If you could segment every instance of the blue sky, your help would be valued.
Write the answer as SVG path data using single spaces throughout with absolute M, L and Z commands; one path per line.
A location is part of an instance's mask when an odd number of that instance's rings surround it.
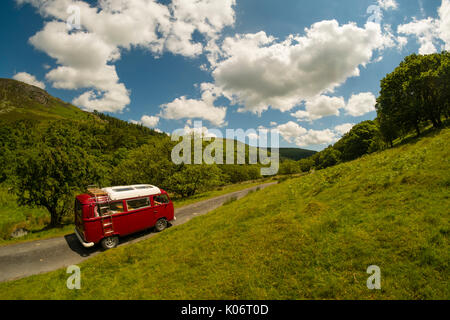
M 278 128 L 283 138 L 281 146 L 320 150 L 335 141 L 354 124 L 377 117 L 372 106 L 379 91 L 379 81 L 396 67 L 405 56 L 414 53 L 430 53 L 442 50 L 450 45 L 448 36 L 450 0 L 349 0 L 341 1 L 319 0 L 314 1 L 220 0 L 210 5 L 187 5 L 191 1 L 162 1 L 132 0 L 125 5 L 119 0 L 91 1 L 52 0 L 45 2 L 38 0 L 1 1 L 0 20 L 1 54 L 0 77 L 17 79 L 44 87 L 51 94 L 88 110 L 98 109 L 124 120 L 140 122 L 166 132 L 192 125 L 192 121 L 203 120 L 204 127 L 224 129 Z M 66 21 L 75 11 L 66 12 L 69 6 L 80 7 L 80 30 L 63 28 Z M 383 18 L 367 24 L 378 9 Z

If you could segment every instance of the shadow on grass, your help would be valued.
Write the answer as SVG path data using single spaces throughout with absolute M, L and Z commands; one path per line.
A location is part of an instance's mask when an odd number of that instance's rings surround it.
M 67 244 L 72 251 L 76 253 L 82 257 L 88 257 L 92 255 L 100 252 L 105 251 L 98 242 L 94 246 L 89 248 L 85 248 L 80 242 L 77 237 L 75 233 L 73 233 L 64 236 Z M 154 231 L 154 227 L 144 230 L 122 237 L 120 237 L 118 246 L 120 246 L 133 243 L 134 242 L 143 240 L 151 236 L 158 234 L 158 232 Z M 168 228 L 172 227 L 172 223 L 168 223 Z
M 410 144 L 414 144 L 420 141 L 422 138 L 427 137 L 434 137 L 440 134 L 442 130 L 446 129 L 450 127 L 450 120 L 445 120 L 441 128 L 435 128 L 432 126 L 427 127 L 423 132 L 421 132 L 420 136 L 414 135 L 406 137 L 394 145 L 394 149 L 398 147 L 399 147 Z

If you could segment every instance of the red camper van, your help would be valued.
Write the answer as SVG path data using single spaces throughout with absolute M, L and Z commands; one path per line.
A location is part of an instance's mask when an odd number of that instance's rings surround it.
M 120 237 L 153 227 L 159 232 L 165 229 L 170 221 L 175 220 L 174 213 L 174 207 L 167 193 L 163 190 L 151 185 L 131 185 L 105 188 L 101 189 L 97 188 L 88 188 L 88 192 L 77 196 L 75 202 L 75 232 L 79 240 L 84 247 L 91 247 L 100 242 L 103 248 L 108 249 L 116 247 Z

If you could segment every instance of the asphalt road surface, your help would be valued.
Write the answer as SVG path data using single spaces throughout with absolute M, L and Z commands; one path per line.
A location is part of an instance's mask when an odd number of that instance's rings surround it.
M 79 263 L 102 252 L 98 244 L 92 248 L 84 248 L 79 242 L 75 234 L 73 233 L 62 237 L 54 238 L 10 245 L 0 247 L 0 282 L 13 280 L 33 275 L 47 272 Z M 221 206 L 223 203 L 232 198 L 241 198 L 247 195 L 251 191 L 264 188 L 277 183 L 273 182 L 234 192 L 175 209 L 175 215 L 177 220 L 172 222 L 172 227 L 185 223 L 196 216 L 203 215 Z M 144 240 L 156 235 L 153 231 L 147 230 L 121 239 L 119 246 L 125 245 Z

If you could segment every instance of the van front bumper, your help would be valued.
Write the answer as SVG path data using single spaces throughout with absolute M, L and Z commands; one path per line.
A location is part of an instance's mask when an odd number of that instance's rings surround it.
M 95 245 L 95 243 L 93 242 L 88 243 L 83 240 L 83 239 L 76 228 L 75 229 L 75 233 L 77 237 L 80 242 L 85 248 L 89 248 Z

